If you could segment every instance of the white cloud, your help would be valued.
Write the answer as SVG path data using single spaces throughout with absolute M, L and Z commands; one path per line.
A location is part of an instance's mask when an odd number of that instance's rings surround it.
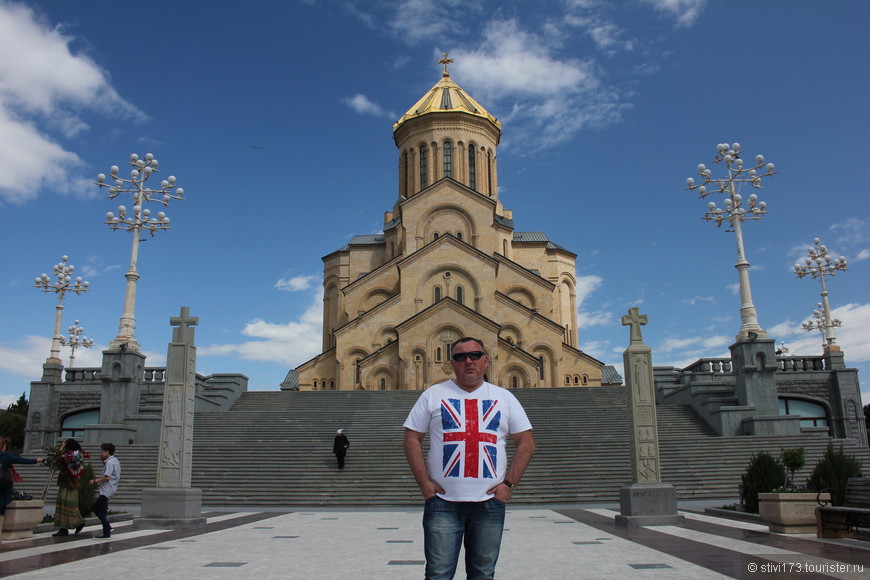
M 271 362 L 285 365 L 289 369 L 321 353 L 322 337 L 322 290 L 313 294 L 312 302 L 299 319 L 285 323 L 274 323 L 259 319 L 252 320 L 241 331 L 241 335 L 255 339 L 235 344 L 212 345 L 197 348 L 200 356 L 236 356 L 244 360 Z
M 623 109 L 628 106 L 618 91 L 603 84 L 592 60 L 560 59 L 556 54 L 559 40 L 522 29 L 517 20 L 492 20 L 486 27 L 477 48 L 456 50 L 450 54 L 456 58 L 454 77 L 478 99 L 491 104 L 489 110 L 507 111 L 503 120 L 512 123 L 511 139 L 534 145 L 523 149 L 523 153 L 532 153 L 546 149 L 571 139 L 578 131 L 592 127 L 601 127 L 620 119 Z
M 702 343 L 703 339 L 699 337 L 678 339 L 674 338 L 666 339 L 656 351 L 669 352 L 684 349 L 691 346 L 696 347 Z
M 856 261 L 860 261 L 868 259 L 870 259 L 870 249 L 863 249 L 856 255 L 855 259 Z
M 651 6 L 658 11 L 674 17 L 678 27 L 691 27 L 699 17 L 706 4 L 706 0 L 642 0 L 647 4 Z
M 830 230 L 834 235 L 833 245 L 847 245 L 864 242 L 867 238 L 868 221 L 853 217 L 848 219 L 842 223 L 831 225 Z M 827 244 L 833 253 L 834 250 L 832 244 Z
M 31 380 L 36 380 L 40 378 L 38 374 L 45 360 L 49 355 L 51 347 L 51 338 L 39 336 L 26 335 L 12 346 L 0 346 L 0 370 Z
M 870 304 L 859 304 L 851 303 L 831 310 L 831 317 L 842 320 L 843 326 L 835 329 L 837 343 L 844 351 L 847 363 L 870 362 L 870 335 L 866 330 L 870 325 Z M 798 324 L 787 321 L 768 331 L 769 336 L 774 336 L 779 340 L 783 340 L 792 355 L 804 355 L 821 354 L 822 346 L 822 334 L 815 331 L 807 333 Z M 775 335 L 774 329 L 782 334 Z
M 439 2 L 431 2 L 431 0 L 404 0 L 396 7 L 392 17 L 388 18 L 387 26 L 399 38 L 410 44 L 433 40 L 442 41 L 449 40 L 455 33 L 464 29 L 463 22 L 459 18 L 468 17 L 469 13 L 475 11 L 481 3 L 474 0 L 443 0 Z M 372 22 L 374 29 L 382 26 L 382 22 Z
M 302 291 L 310 289 L 313 285 L 321 280 L 320 276 L 314 275 L 302 275 L 287 279 L 283 278 L 276 282 L 275 287 L 280 290 L 293 292 L 298 291 Z
M 600 287 L 604 281 L 602 277 L 595 275 L 591 275 L 587 276 L 581 276 L 577 278 L 577 285 L 575 290 L 576 294 L 576 300 L 578 308 L 584 303 L 588 296 Z
M 78 156 L 59 145 L 55 136 L 73 137 L 88 129 L 88 124 L 77 112 L 84 109 L 138 121 L 146 120 L 146 116 L 119 96 L 109 83 L 107 75 L 87 56 L 71 54 L 69 45 L 73 39 L 40 21 L 31 8 L 23 5 L 3 2 L 0 6 L 0 202 L 22 203 L 34 199 L 40 190 L 49 188 L 58 193 L 91 195 L 92 185 L 79 178 L 66 175 L 82 164 Z M 30 180 L 20 180 L 19 175 L 30 175 Z
M 608 311 L 600 310 L 599 311 L 578 313 L 579 327 L 584 329 L 596 326 L 611 326 L 613 319 L 613 313 Z
M 393 118 L 398 116 L 393 113 L 386 111 L 363 94 L 358 93 L 352 97 L 342 99 L 344 104 L 359 114 L 364 115 L 370 115 L 378 117 L 382 117 Z
M 578 323 L 580 328 L 587 328 L 595 326 L 608 326 L 612 323 L 613 315 L 610 311 L 602 310 L 590 312 L 585 311 L 582 307 L 587 298 L 601 286 L 604 280 L 600 277 L 595 275 L 581 276 L 577 278 L 577 285 L 575 290 L 578 315 Z
M 0 346 L 0 370 L 23 378 L 27 380 L 38 380 L 41 375 L 41 368 L 46 359 L 50 355 L 52 340 L 50 336 L 41 336 L 27 335 L 14 343 Z M 102 351 L 107 347 L 99 344 L 95 344 L 88 349 L 80 348 L 76 350 L 75 367 L 100 367 L 102 363 Z M 166 356 L 155 353 L 147 352 L 149 366 L 160 365 Z M 61 347 L 61 357 L 66 367 L 69 355 L 69 347 Z
M 685 299 L 681 300 L 682 303 L 690 305 L 694 305 L 700 302 L 716 303 L 715 297 L 709 296 L 696 296 L 689 299 Z

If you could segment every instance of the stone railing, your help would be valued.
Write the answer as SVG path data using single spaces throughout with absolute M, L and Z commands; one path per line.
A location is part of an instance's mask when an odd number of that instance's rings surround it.
M 146 383 L 164 383 L 166 371 L 165 367 L 146 367 L 144 370 L 144 374 L 143 381 Z
M 730 374 L 732 371 L 732 363 L 730 358 L 702 358 L 691 365 L 683 369 L 683 372 L 701 373 Z
M 814 356 L 778 356 L 776 360 L 779 370 L 785 372 L 818 371 L 826 370 L 823 356 L 818 355 Z M 732 362 L 730 358 L 703 358 L 690 365 L 682 369 L 683 372 L 721 374 L 730 374 L 732 371 Z
M 70 383 L 81 383 L 100 382 L 100 368 L 98 367 L 84 368 L 86 367 L 77 368 L 65 368 L 65 382 Z
M 82 367 L 77 368 L 65 368 L 65 382 L 70 383 L 80 383 L 99 382 L 101 375 L 101 367 L 92 367 L 88 368 Z M 147 384 L 165 382 L 165 377 L 166 371 L 165 367 L 145 367 L 143 374 L 143 382 Z
M 785 356 L 777 357 L 777 363 L 780 371 L 789 372 L 812 371 L 819 371 L 826 370 L 823 356 L 818 355 L 816 356 Z

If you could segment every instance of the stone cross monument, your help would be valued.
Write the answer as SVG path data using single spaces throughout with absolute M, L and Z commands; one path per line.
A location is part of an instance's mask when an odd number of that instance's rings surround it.
M 633 526 L 662 525 L 681 525 L 685 518 L 677 513 L 675 490 L 672 486 L 661 483 L 656 414 L 656 405 L 651 353 L 652 349 L 643 343 L 641 326 L 648 324 L 648 316 L 639 314 L 639 308 L 631 307 L 627 316 L 622 316 L 622 326 L 630 326 L 630 345 L 623 355 L 626 384 L 628 391 L 628 403 L 632 472 L 632 483 L 620 489 L 621 514 L 615 517 L 618 524 Z
M 168 347 L 159 452 L 157 487 L 143 489 L 141 509 L 142 517 L 135 522 L 138 528 L 183 528 L 198 527 L 206 524 L 201 512 L 201 489 L 191 488 L 192 450 L 196 386 L 196 348 L 194 344 L 194 326 L 198 324 L 198 318 L 189 316 L 189 307 L 181 307 L 180 316 L 170 318 L 170 324 L 174 327 L 172 341 Z

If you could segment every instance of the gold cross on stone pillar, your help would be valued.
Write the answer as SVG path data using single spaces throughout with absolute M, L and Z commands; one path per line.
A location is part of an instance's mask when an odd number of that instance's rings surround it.
M 448 64 L 456 62 L 452 59 L 448 59 L 448 53 L 444 53 L 444 58 L 437 62 L 444 65 L 443 77 L 449 77 Z
M 640 326 L 648 324 L 648 319 L 647 315 L 639 315 L 639 307 L 633 307 L 629 309 L 629 314 L 622 317 L 621 321 L 623 326 L 631 325 L 630 336 L 630 342 L 634 344 L 639 343 L 643 343 L 643 341 Z

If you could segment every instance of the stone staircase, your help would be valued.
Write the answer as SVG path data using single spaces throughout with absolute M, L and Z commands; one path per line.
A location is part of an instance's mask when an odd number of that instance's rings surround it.
M 420 391 L 354 391 L 292 392 L 245 392 L 227 413 L 196 413 L 194 438 L 193 487 L 202 488 L 204 506 L 369 506 L 373 507 L 420 506 L 419 492 L 404 459 L 401 426 Z M 515 393 L 525 407 L 535 429 L 537 452 L 512 501 L 523 504 L 617 503 L 620 487 L 631 481 L 626 390 L 622 387 L 519 389 Z M 825 450 L 829 439 L 815 435 L 783 437 L 717 437 L 689 406 L 666 406 L 657 408 L 663 481 L 675 486 L 678 499 L 720 499 L 731 501 L 738 497 L 739 480 L 752 454 L 762 450 L 778 455 L 782 447 L 805 447 L 808 466 L 795 476 L 802 483 Z M 138 504 L 142 488 L 156 485 L 157 445 L 128 445 L 117 448 L 123 474 L 115 505 Z M 336 428 L 345 428 L 351 443 L 345 470 L 339 471 L 331 451 Z M 47 472 L 41 467 L 22 466 L 20 470 L 26 481 L 18 486 L 22 490 L 41 493 Z M 843 445 L 870 469 L 870 449 L 858 449 L 848 440 Z M 55 487 L 50 485 L 47 501 L 53 502 Z M 89 449 L 97 459 L 98 449 Z

